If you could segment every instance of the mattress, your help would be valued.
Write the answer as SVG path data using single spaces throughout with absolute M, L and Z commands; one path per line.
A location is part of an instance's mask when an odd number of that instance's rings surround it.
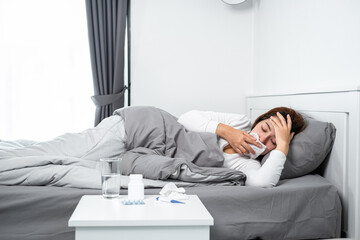
M 341 203 L 336 189 L 324 178 L 318 175 L 308 175 L 300 178 L 280 181 L 278 186 L 270 189 L 242 186 L 207 186 L 186 188 L 186 194 L 197 194 L 214 219 L 214 225 L 210 229 L 210 236 L 211 240 L 244 239 L 301 239 L 332 238 L 340 236 L 341 218 Z M 70 217 L 82 195 L 90 194 L 101 194 L 101 190 L 67 188 L 44 186 L 0 186 L 0 240 L 50 240 L 75 240 L 75 229 L 67 226 Z M 158 194 L 160 189 L 153 188 L 145 190 L 145 194 Z M 125 190 L 120 194 L 128 194 Z

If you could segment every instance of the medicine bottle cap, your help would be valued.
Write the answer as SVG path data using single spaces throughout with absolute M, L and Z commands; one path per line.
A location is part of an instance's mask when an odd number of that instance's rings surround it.
M 142 180 L 143 179 L 143 175 L 141 174 L 130 174 L 130 180 Z

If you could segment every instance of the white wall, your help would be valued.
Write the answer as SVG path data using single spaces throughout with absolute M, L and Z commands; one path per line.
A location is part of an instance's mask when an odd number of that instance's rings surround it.
M 131 51 L 132 105 L 153 105 L 164 109 L 177 116 L 190 109 L 195 109 L 245 113 L 245 96 L 251 94 L 252 64 L 252 1 L 248 1 L 243 4 L 235 6 L 226 5 L 220 0 L 136 0 L 131 3 L 131 17 L 132 47 Z
M 360 85 L 360 0 L 274 0 L 270 1 L 262 0 L 254 0 L 254 86 L 254 95 L 263 94 L 292 93 L 300 92 L 353 89 Z

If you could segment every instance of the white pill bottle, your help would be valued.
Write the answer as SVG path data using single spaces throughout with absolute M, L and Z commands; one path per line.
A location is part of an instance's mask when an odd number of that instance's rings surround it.
M 143 175 L 141 174 L 130 174 L 128 188 L 128 199 L 131 201 L 137 201 L 144 200 L 144 190 Z

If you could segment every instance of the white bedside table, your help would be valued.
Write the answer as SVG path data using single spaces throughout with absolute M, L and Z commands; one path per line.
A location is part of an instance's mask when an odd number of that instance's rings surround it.
M 208 240 L 210 236 L 210 226 L 213 225 L 213 218 L 196 195 L 189 195 L 190 198 L 186 204 L 159 202 L 155 200 L 156 195 L 149 195 L 145 196 L 145 205 L 123 205 L 121 201 L 128 196 L 121 196 L 117 199 L 105 199 L 100 195 L 85 195 L 81 199 L 76 208 L 69 221 L 69 227 L 76 227 L 76 240 L 101 240 L 132 239 L 177 240 L 191 239 L 202 240 Z

